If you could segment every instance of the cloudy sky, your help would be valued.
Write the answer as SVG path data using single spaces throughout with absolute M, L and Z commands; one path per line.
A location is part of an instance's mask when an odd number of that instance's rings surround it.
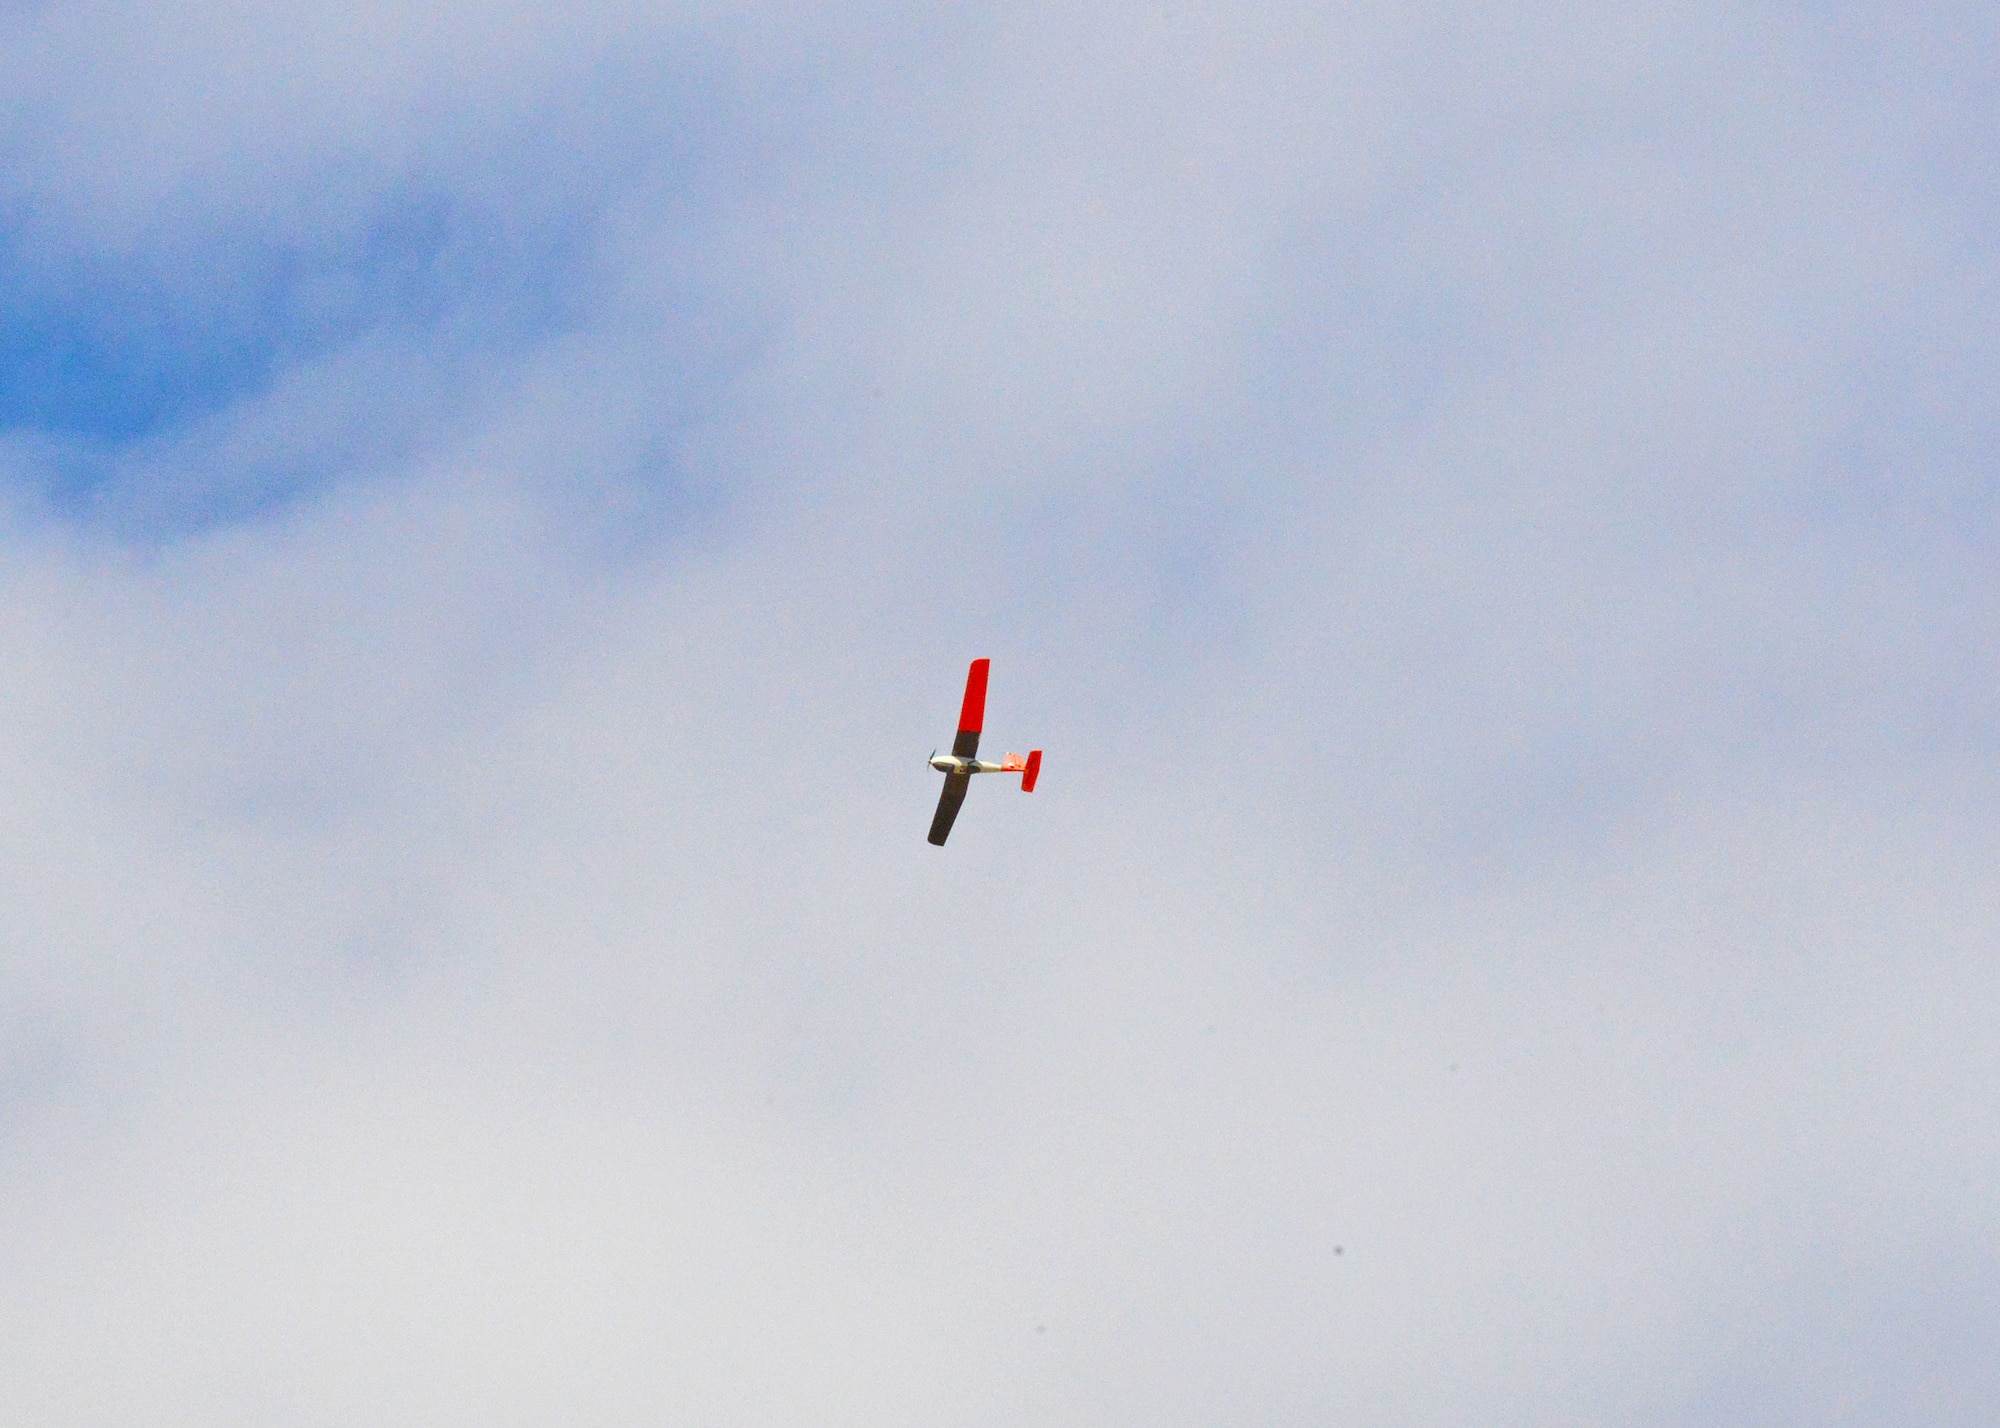
M 893 3 L 3 0 L 0 50 L 0 1418 L 39 1425 L 1103 1425 L 1991 1424 L 2000 1410 L 2000 306 L 2000 21 L 1990 4 Z M 1049 751 L 1036 795 L 982 781 L 942 852 L 924 841 L 967 660 L 993 658 L 988 747 Z

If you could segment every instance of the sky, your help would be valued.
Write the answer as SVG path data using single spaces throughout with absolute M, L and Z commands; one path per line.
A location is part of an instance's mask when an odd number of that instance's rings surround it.
M 490 6 L 3 0 L 0 57 L 0 1418 L 43 1425 L 1460 1425 L 1985 1425 L 2000 1417 L 2000 483 L 2000 13 L 1966 4 L 922 4 L 499 0 Z M 987 748 L 1048 751 L 1036 792 L 980 780 L 945 850 L 924 841 L 969 659 L 993 659 Z

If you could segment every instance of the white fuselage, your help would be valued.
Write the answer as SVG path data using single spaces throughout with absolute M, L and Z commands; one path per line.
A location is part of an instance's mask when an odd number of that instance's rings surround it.
M 961 773 L 967 774 L 1018 771 L 1018 769 L 1009 769 L 1005 764 L 971 758 L 961 758 L 950 755 L 933 755 L 929 761 L 931 767 L 946 774 Z

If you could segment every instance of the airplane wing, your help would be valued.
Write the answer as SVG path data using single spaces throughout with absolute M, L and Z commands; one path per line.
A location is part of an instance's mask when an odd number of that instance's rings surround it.
M 983 716 L 991 659 L 981 658 L 971 663 L 956 736 L 952 752 L 955 757 L 970 758 L 975 756 L 983 723 Z M 942 843 L 941 836 L 932 840 Z
M 944 846 L 969 786 L 971 775 L 963 773 L 947 774 L 928 837 L 930 844 Z M 971 737 L 976 745 L 978 731 L 974 730 Z

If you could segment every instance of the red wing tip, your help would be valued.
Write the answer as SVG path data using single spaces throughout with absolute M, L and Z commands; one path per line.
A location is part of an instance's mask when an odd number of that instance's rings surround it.
M 983 727 L 983 714 L 991 659 L 981 658 L 971 662 L 958 727 L 959 732 L 980 732 Z

